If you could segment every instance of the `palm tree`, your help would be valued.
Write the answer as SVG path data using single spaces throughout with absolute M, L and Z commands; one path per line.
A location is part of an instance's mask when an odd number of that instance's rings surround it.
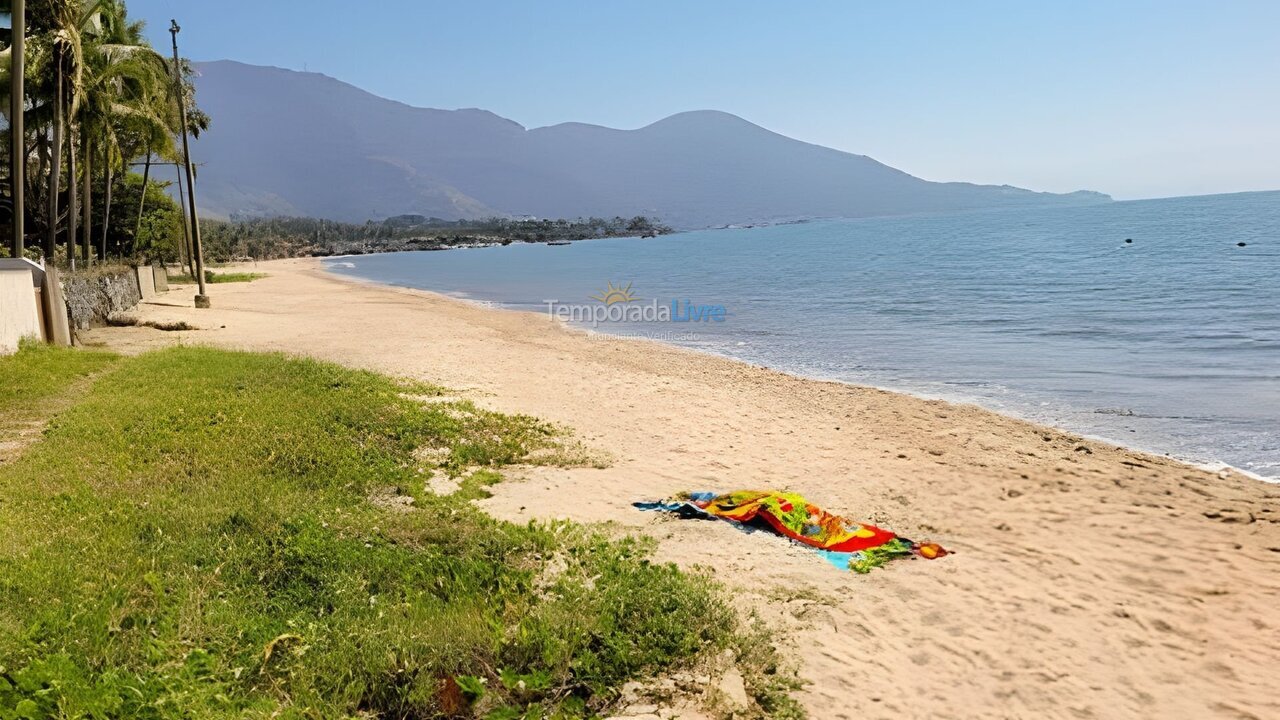
M 52 259 L 56 252 L 56 237 L 60 217 L 59 200 L 66 117 L 75 115 L 80 100 L 83 71 L 83 30 L 96 22 L 99 3 L 79 0 L 35 0 L 45 11 L 37 14 L 43 21 L 43 25 L 36 28 L 48 50 L 46 66 L 41 69 L 40 77 L 52 78 L 52 85 L 40 95 L 45 99 L 44 106 L 49 108 L 52 141 L 49 150 L 48 210 L 45 220 L 45 254 Z M 67 218 L 73 218 L 76 210 L 73 206 L 68 208 Z M 68 239 L 69 256 L 73 239 Z M 68 168 L 74 176 L 74 163 Z M 68 185 L 74 189 L 74 178 Z
M 138 238 L 145 209 L 146 194 L 153 158 L 158 157 L 162 160 L 175 163 L 183 161 L 174 136 L 181 131 L 181 116 L 174 98 L 173 81 L 169 80 L 162 88 L 157 88 L 151 104 L 165 125 L 163 129 L 151 125 L 146 128 L 149 133 L 145 135 L 145 150 L 142 189 L 133 238 Z M 184 60 L 178 68 L 178 75 L 181 79 L 181 91 L 189 109 L 187 118 L 188 130 L 192 136 L 198 138 L 201 132 L 209 127 L 209 119 L 206 114 L 193 107 L 191 100 L 194 94 L 194 86 L 191 79 L 195 70 Z M 167 72 L 167 78 L 173 78 L 173 71 L 171 66 Z
M 184 161 L 173 136 L 181 132 L 182 114 L 178 103 L 185 103 L 187 131 L 193 137 L 198 139 L 201 133 L 209 127 L 210 119 L 206 114 L 194 105 L 194 68 L 183 58 L 176 69 L 177 83 L 180 87 L 181 96 L 175 100 L 172 90 L 172 82 L 162 98 L 157 98 L 157 105 L 163 107 L 166 125 L 171 129 L 171 133 L 165 134 L 154 143 L 149 141 L 145 158 L 143 179 L 134 237 L 138 238 L 145 207 L 147 185 L 149 180 L 153 154 L 172 162 L 176 165 Z M 191 251 L 188 225 L 184 222 L 183 238 L 180 243 L 180 257 L 189 256 Z M 182 172 L 178 171 L 178 194 L 184 218 L 186 217 L 185 198 L 182 188 Z M 175 76 L 175 69 L 170 67 L 170 77 Z
M 28 172 L 27 194 L 48 208 L 34 220 L 41 228 L 46 255 L 53 256 L 59 228 L 66 224 L 69 259 L 74 257 L 76 239 L 82 240 L 82 258 L 89 261 L 92 220 L 103 210 L 99 256 L 106 255 L 114 179 L 133 158 L 153 155 L 176 162 L 179 158 L 173 136 L 181 127 L 174 102 L 169 63 L 143 40 L 141 22 L 129 21 L 123 0 L 27 0 L 30 21 L 28 67 L 29 130 L 22 139 L 35 159 L 34 172 Z M 8 71 L 7 53 L 0 51 L 0 101 L 7 101 Z M 190 122 L 196 132 L 207 125 L 207 117 L 195 112 Z M 94 187 L 100 178 L 102 185 L 100 208 L 93 205 Z M 11 0 L 0 0 L 0 13 L 9 9 Z M 62 182 L 66 179 L 66 208 L 62 207 Z M 183 63 L 181 77 L 190 78 L 190 68 Z
M 171 125 L 166 122 L 164 100 L 168 86 L 168 64 L 142 39 L 142 23 L 127 21 L 123 2 L 116 0 L 98 0 L 95 24 L 83 45 L 84 73 L 77 116 L 82 142 L 83 173 L 82 256 L 87 263 L 90 256 L 94 160 L 100 157 L 103 182 L 103 213 L 99 257 L 105 256 L 113 174 L 134 157 L 142 155 L 148 143 L 165 151 L 172 147 Z
M 59 199 L 62 170 L 63 147 L 69 129 L 66 119 L 75 114 L 81 95 L 84 31 L 95 27 L 101 2 L 97 0 L 31 0 L 27 3 L 31 49 L 27 73 L 31 78 L 28 95 L 31 105 L 28 113 L 35 131 L 38 172 L 28 174 L 30 196 L 37 197 L 42 194 L 44 168 L 48 168 L 47 201 L 48 210 L 44 218 L 45 253 L 52 258 L 58 225 L 62 215 L 59 211 Z M 9 66 L 7 54 L 0 54 L 0 81 L 7 93 Z M 0 12 L 8 11 L 11 3 L 0 0 Z M 74 178 L 74 163 L 70 164 L 68 175 Z M 73 219 L 73 208 L 68 208 L 67 217 Z M 68 197 L 74 207 L 74 190 Z M 74 235 L 73 220 L 68 229 Z
M 53 254 L 61 220 L 67 219 L 68 255 L 73 257 L 78 215 L 82 218 L 83 259 L 90 255 L 93 181 L 100 175 L 105 209 L 99 255 L 105 255 L 111 192 L 115 173 L 151 146 L 160 157 L 178 159 L 172 135 L 178 129 L 169 82 L 169 64 L 142 38 L 142 23 L 129 20 L 122 0 L 28 0 L 31 29 L 32 60 L 28 68 L 31 106 L 26 113 L 34 132 L 38 173 L 30 173 L 28 195 L 47 201 L 43 224 L 46 256 Z M 0 52 L 0 100 L 8 100 L 8 55 Z M 68 210 L 60 211 L 64 144 L 67 148 Z M 0 14 L 9 8 L 9 1 L 0 0 Z

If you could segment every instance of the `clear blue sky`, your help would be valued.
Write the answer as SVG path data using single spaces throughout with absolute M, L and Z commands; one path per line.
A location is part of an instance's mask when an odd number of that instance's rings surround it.
M 1129 198 L 1280 188 L 1280 2 L 1273 0 L 1032 1 L 802 2 L 624 0 L 540 1 L 308 0 L 130 0 L 130 14 L 147 20 L 153 42 L 168 47 L 168 19 L 179 19 L 183 54 L 198 60 L 227 59 L 320 72 L 408 104 L 440 108 L 483 107 L 532 128 L 572 120 L 633 129 L 678 111 L 708 108 L 728 111 L 792 137 L 866 155 L 928 179 L 1006 183 L 1042 190 L 1094 189 Z

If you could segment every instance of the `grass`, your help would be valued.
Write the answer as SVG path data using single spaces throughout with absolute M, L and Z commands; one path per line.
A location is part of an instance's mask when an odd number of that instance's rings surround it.
M 0 419 L 0 425 L 30 420 L 49 414 L 45 411 L 79 388 L 85 379 L 114 363 L 119 358 L 111 353 L 96 351 L 73 352 L 36 342 L 24 341 L 19 352 L 11 356 L 0 358 Z
M 266 277 L 267 273 L 245 272 L 217 272 L 205 269 L 205 282 L 211 284 L 249 282 Z M 169 282 L 181 284 L 188 284 L 196 282 L 190 273 L 169 276 Z
M 529 418 L 484 412 L 465 403 L 417 401 L 413 395 L 441 395 L 441 390 L 305 359 L 181 347 L 126 359 L 99 353 L 29 346 L 0 362 L 0 408 L 26 410 L 90 373 L 102 373 L 23 455 L 0 469 L 0 717 L 268 718 L 588 717 L 607 710 L 621 684 L 695 663 L 739 642 L 740 624 L 710 580 L 649 561 L 647 544 L 564 523 L 517 525 L 493 520 L 467 501 L 501 478 L 501 466 L 549 453 L 563 440 L 555 429 Z M 794 712 L 786 673 L 777 673 L 767 643 L 754 642 L 738 655 L 757 657 L 744 672 L 764 711 Z M 459 493 L 437 497 L 422 486 L 431 471 L 464 477 Z M 413 508 L 388 508 L 369 499 L 387 491 L 416 498 Z
M 62 273 L 62 279 L 79 278 L 91 279 L 106 276 L 112 276 L 131 271 L 133 267 L 120 261 L 97 261 L 86 267 L 82 264 L 73 271 L 63 268 Z
M 209 270 L 205 270 L 206 282 L 215 284 L 222 283 L 228 283 L 249 282 L 266 277 L 267 273 L 245 272 L 216 272 Z

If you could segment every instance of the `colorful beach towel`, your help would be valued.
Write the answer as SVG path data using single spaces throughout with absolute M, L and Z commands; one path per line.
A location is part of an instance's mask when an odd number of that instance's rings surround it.
M 863 574 L 896 558 L 917 556 L 934 560 L 949 553 L 940 546 L 931 542 L 917 543 L 875 526 L 856 522 L 831 514 L 795 493 L 744 490 L 721 494 L 710 492 L 684 492 L 665 500 L 633 503 L 638 509 L 667 511 L 686 517 L 700 517 L 727 520 L 747 529 L 761 524 L 794 541 L 816 549 L 831 563 Z

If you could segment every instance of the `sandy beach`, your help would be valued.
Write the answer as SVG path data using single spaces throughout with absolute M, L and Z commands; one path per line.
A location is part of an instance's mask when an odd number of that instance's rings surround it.
M 102 328 L 82 334 L 83 341 L 133 353 L 178 342 L 302 354 L 441 384 L 490 409 L 528 414 L 566 426 L 589 448 L 612 459 L 606 468 L 517 470 L 483 505 L 493 515 L 519 522 L 550 518 L 611 522 L 657 538 L 659 559 L 712 568 L 742 608 L 771 625 L 808 684 L 799 696 L 813 718 L 1275 718 L 1280 709 L 1280 487 L 1231 472 L 1214 473 L 967 406 L 795 376 L 663 345 L 583 333 L 540 315 L 492 309 L 424 292 L 338 280 L 312 259 L 257 263 L 269 276 L 252 283 L 210 285 L 213 310 L 194 310 L 190 288 L 174 290 L 138 307 L 141 320 L 183 320 L 200 329 L 172 333 L 144 327 Z M 739 533 L 724 523 L 674 521 L 631 508 L 634 500 L 664 497 L 681 490 L 789 489 L 836 513 L 877 524 L 913 539 L 938 541 L 956 554 L 936 561 L 902 561 L 866 575 L 839 572 L 814 554 L 779 538 Z

